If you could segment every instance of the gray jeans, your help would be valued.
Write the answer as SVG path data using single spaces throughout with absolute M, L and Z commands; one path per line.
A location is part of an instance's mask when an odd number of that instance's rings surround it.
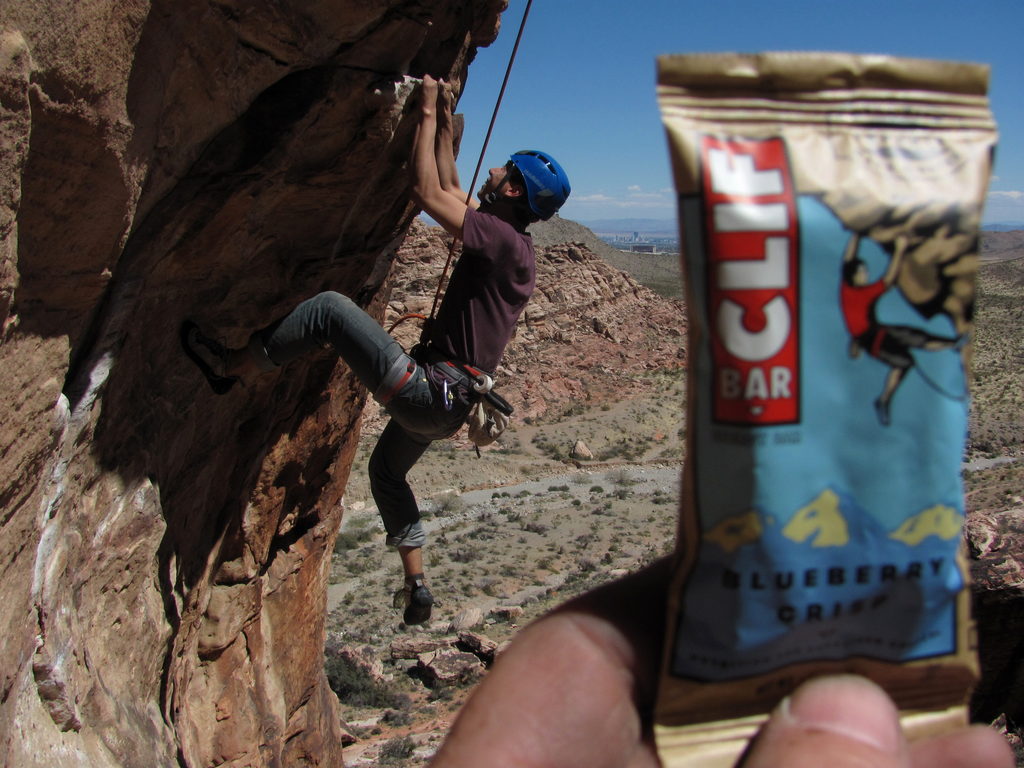
M 392 546 L 418 547 L 423 545 L 425 538 L 417 502 L 405 477 L 433 440 L 447 438 L 456 432 L 465 420 L 468 407 L 457 400 L 447 404 L 425 369 L 410 358 L 401 347 L 378 323 L 347 297 L 335 292 L 325 292 L 301 303 L 288 315 L 253 335 L 248 346 L 263 368 L 271 370 L 318 349 L 333 348 L 364 386 L 379 400 L 392 393 L 399 374 L 411 369 L 412 374 L 384 405 L 391 418 L 381 435 L 369 460 L 369 475 L 371 490 Z

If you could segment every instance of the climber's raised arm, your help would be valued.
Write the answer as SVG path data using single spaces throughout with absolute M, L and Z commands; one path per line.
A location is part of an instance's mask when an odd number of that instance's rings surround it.
M 441 185 L 444 190 L 453 196 L 460 202 L 474 208 L 480 207 L 478 201 L 462 189 L 454 155 L 454 126 L 453 115 L 454 95 L 450 84 L 442 81 L 439 84 L 439 91 L 437 103 L 437 130 L 435 144 L 435 156 Z
M 413 197 L 422 209 L 447 231 L 455 237 L 461 238 L 465 216 L 468 207 L 465 201 L 444 188 L 436 149 L 439 138 L 438 123 L 438 111 L 439 82 L 425 74 L 421 91 L 421 112 L 414 145 L 411 168 Z M 453 155 L 450 168 L 445 162 L 444 176 L 450 184 L 454 162 Z M 449 112 L 448 128 L 449 136 L 451 129 Z
M 907 247 L 907 236 L 900 236 L 895 239 L 893 246 L 893 253 L 883 278 L 885 285 L 890 286 L 896 282 L 900 272 Z

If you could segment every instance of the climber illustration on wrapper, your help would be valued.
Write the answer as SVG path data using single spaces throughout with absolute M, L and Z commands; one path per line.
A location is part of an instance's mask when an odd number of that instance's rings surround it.
M 869 193 L 801 187 L 784 140 L 702 136 L 698 154 L 702 168 L 700 193 L 680 199 L 683 230 L 701 242 L 687 246 L 706 257 L 688 261 L 690 283 L 706 286 L 693 311 L 702 330 L 694 352 L 695 391 L 710 407 L 693 409 L 693 443 L 707 466 L 732 469 L 728 484 L 697 476 L 691 491 L 700 526 L 694 566 L 682 588 L 671 674 L 693 681 L 736 680 L 773 671 L 796 657 L 822 663 L 853 655 L 885 663 L 921 660 L 956 651 L 955 613 L 964 575 L 956 556 L 964 511 L 958 470 L 966 416 L 964 349 L 972 319 L 973 287 L 967 279 L 978 246 L 967 225 L 971 212 L 946 203 L 905 206 Z M 860 149 L 869 155 L 879 149 L 870 142 Z M 761 482 L 752 465 L 775 482 Z
M 874 403 L 879 422 L 887 426 L 891 423 L 890 403 L 903 379 L 915 366 L 912 349 L 931 351 L 956 348 L 961 339 L 934 335 L 920 328 L 902 324 L 885 324 L 878 320 L 877 306 L 883 295 L 893 287 L 899 275 L 907 245 L 907 237 L 901 236 L 894 241 L 890 262 L 882 278 L 872 283 L 865 261 L 858 256 L 862 235 L 855 232 L 850 236 L 843 255 L 840 300 L 844 320 L 851 337 L 849 352 L 851 358 L 858 357 L 861 351 L 890 367 L 883 388 Z

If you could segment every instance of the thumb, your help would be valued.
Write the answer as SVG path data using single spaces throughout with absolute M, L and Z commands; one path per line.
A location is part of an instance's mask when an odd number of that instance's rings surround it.
M 804 684 L 778 706 L 754 741 L 740 765 L 744 768 L 819 768 L 824 765 L 833 768 L 907 768 L 910 764 L 908 747 L 900 728 L 897 709 L 882 689 L 864 678 L 852 676 L 821 677 Z

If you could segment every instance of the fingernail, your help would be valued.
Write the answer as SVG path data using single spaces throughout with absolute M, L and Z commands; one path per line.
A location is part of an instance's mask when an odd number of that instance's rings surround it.
M 898 718 L 898 712 L 883 690 L 865 678 L 850 675 L 818 678 L 805 683 L 779 705 L 775 716 L 783 721 L 803 728 L 829 732 L 864 743 L 886 753 L 897 754 L 902 748 L 903 741 Z

